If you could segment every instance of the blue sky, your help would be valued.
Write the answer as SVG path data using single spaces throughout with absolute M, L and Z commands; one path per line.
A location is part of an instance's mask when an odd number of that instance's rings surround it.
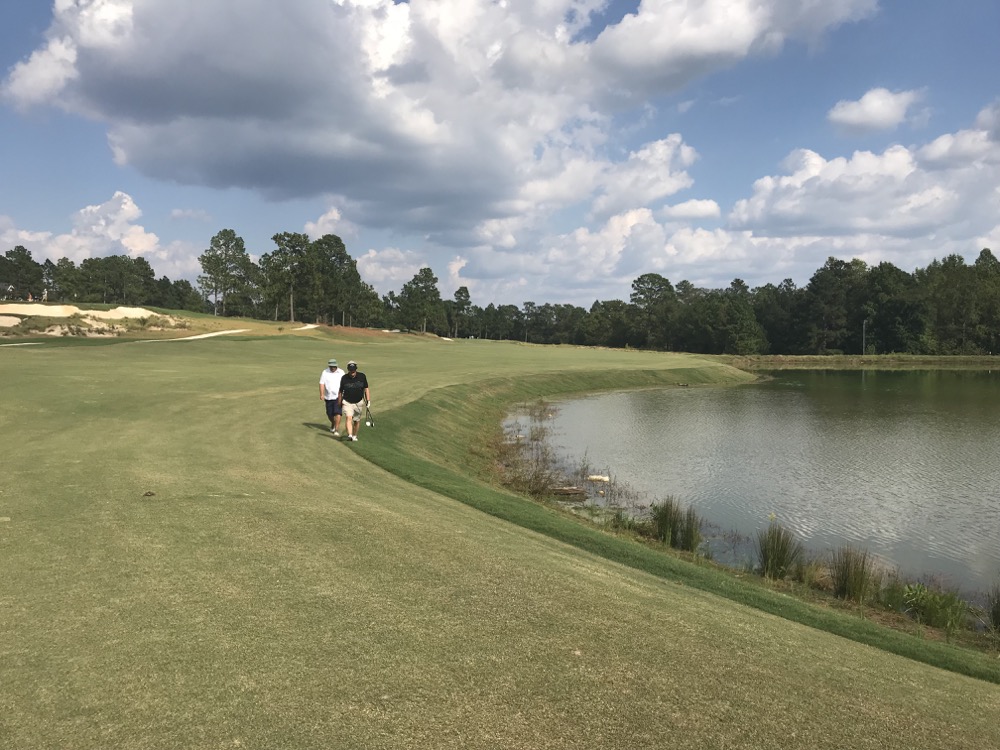
M 1000 6 L 993 0 L 826 0 L 646 0 L 639 2 L 588 0 L 283 0 L 6 0 L 0 11 L 0 251 L 24 244 L 37 260 L 127 254 L 146 257 L 160 276 L 196 279 L 199 255 L 221 228 L 234 228 L 255 258 L 273 249 L 273 233 L 340 234 L 363 277 L 381 293 L 400 289 L 423 265 L 433 268 L 445 298 L 464 284 L 476 304 L 542 302 L 590 305 L 594 300 L 627 299 L 636 276 L 650 272 L 708 287 L 725 287 L 737 276 L 752 286 L 790 278 L 802 286 L 829 256 L 891 262 L 909 271 L 954 252 L 972 261 L 983 246 L 1000 253 Z

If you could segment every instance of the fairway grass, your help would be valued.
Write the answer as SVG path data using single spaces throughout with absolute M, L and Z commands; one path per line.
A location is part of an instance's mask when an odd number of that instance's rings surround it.
M 507 404 L 601 388 L 739 383 L 750 377 L 717 362 L 680 355 L 384 335 L 262 327 L 251 334 L 182 342 L 66 346 L 61 342 L 0 349 L 0 561 L 0 748 L 914 748 L 1000 747 L 1000 686 L 857 642 L 871 626 L 579 525 L 552 510 L 490 487 L 477 478 L 489 459 L 479 448 Z M 357 360 L 371 382 L 376 429 L 362 428 L 356 445 L 332 439 L 318 395 L 318 375 L 330 356 Z M 937 644 L 942 658 L 978 659 L 988 679 L 997 660 Z M 897 633 L 907 649 L 933 645 Z M 826 631 L 858 622 L 846 639 Z

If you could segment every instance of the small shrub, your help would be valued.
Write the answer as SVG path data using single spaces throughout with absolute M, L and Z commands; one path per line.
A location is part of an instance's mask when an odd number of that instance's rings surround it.
M 617 508 L 608 518 L 608 525 L 612 530 L 620 531 L 633 532 L 637 530 L 637 520 L 623 508 Z
M 905 607 L 905 612 L 915 619 L 919 624 L 924 623 L 927 609 L 927 600 L 930 595 L 930 590 L 922 583 L 913 583 L 905 586 L 903 592 Z
M 958 630 L 964 627 L 967 623 L 970 612 L 969 604 L 954 590 L 937 590 L 929 587 L 922 583 L 914 583 L 904 587 L 904 597 L 907 612 L 920 624 L 944 629 L 949 642 Z
M 880 589 L 878 593 L 878 599 L 882 606 L 891 611 L 900 612 L 906 612 L 905 592 L 906 586 L 899 576 L 898 572 L 894 572 L 887 577 L 884 585 Z
M 935 598 L 936 609 L 934 621 L 941 624 L 936 626 L 943 628 L 949 643 L 959 631 L 967 627 L 971 610 L 969 603 L 956 591 L 947 591 L 945 592 L 938 592 Z
M 550 496 L 553 487 L 564 483 L 564 477 L 558 468 L 555 454 L 545 441 L 548 430 L 533 417 L 526 428 L 517 422 L 509 426 L 494 442 L 494 451 L 497 459 L 496 468 L 500 483 L 518 492 L 538 498 Z
M 848 545 L 834 551 L 831 564 L 834 594 L 839 598 L 863 604 L 871 593 L 878 591 L 879 577 L 874 560 L 867 550 L 860 550 Z
M 776 521 L 772 519 L 766 530 L 757 531 L 757 547 L 759 570 L 764 577 L 771 579 L 782 579 L 789 575 L 803 555 L 803 548 L 801 543 L 796 540 L 792 532 L 782 526 Z

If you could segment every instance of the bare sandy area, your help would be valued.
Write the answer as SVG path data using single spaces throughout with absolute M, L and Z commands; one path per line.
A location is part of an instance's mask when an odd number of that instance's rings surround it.
M 70 317 L 74 315 L 81 315 L 88 318 L 118 320 L 129 318 L 137 318 L 152 317 L 157 314 L 144 308 L 130 307 L 117 307 L 109 311 L 91 310 L 84 311 L 74 305 L 52 305 L 36 303 L 0 303 L 0 315 L 7 317 L 12 315 L 54 317 Z
M 138 307 L 117 307 L 110 310 L 83 310 L 73 305 L 52 305 L 40 303 L 0 303 L 0 328 L 10 328 L 18 325 L 25 318 L 70 318 L 76 315 L 81 324 L 74 333 L 88 337 L 115 336 L 125 332 L 127 327 L 112 322 L 128 319 L 157 318 L 169 321 L 168 327 L 172 327 L 173 319 L 166 315 L 159 315 L 147 309 Z M 51 336 L 62 336 L 71 334 L 71 329 L 66 325 L 51 325 L 41 334 Z M 158 327 L 150 330 L 160 330 Z
M 145 342 L 178 341 L 185 341 L 208 338 L 225 335 L 242 333 L 251 330 L 249 329 L 232 329 L 189 336 L 185 337 L 162 339 L 145 339 L 141 341 Z

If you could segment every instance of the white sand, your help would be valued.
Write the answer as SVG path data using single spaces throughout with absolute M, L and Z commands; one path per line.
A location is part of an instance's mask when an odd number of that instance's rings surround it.
M 32 303 L 0 303 L 0 314 L 5 313 L 28 316 L 64 317 L 68 317 L 81 312 L 78 307 L 67 305 L 51 305 Z
M 104 319 L 111 319 L 116 320 L 130 318 L 147 318 L 156 316 L 157 314 L 149 310 L 143 308 L 127 307 L 117 307 L 108 311 L 86 311 L 85 315 L 89 317 Z
M 158 314 L 144 308 L 128 307 L 117 307 L 108 311 L 84 310 L 72 305 L 52 305 L 33 303 L 0 303 L 0 327 L 11 327 L 20 323 L 22 319 L 14 316 L 69 317 L 78 314 L 85 318 L 93 321 L 102 320 L 120 320 L 128 318 L 148 318 Z M 178 338 L 145 340 L 149 341 L 180 341 L 198 339 L 245 332 L 251 329 L 232 329 Z M 112 329 L 105 328 L 98 331 L 92 331 L 87 335 L 113 335 Z M 49 335 L 62 335 L 64 327 L 58 326 L 45 332 Z M 302 328 L 316 327 L 307 325 Z
M 84 311 L 74 305 L 53 305 L 34 303 L 18 303 L 14 304 L 0 303 L 0 315 L 6 313 L 14 315 L 53 317 L 68 317 L 79 314 L 89 318 L 118 320 L 128 318 L 139 318 L 155 316 L 157 314 L 144 308 L 126 307 L 117 307 L 109 311 L 91 310 Z

